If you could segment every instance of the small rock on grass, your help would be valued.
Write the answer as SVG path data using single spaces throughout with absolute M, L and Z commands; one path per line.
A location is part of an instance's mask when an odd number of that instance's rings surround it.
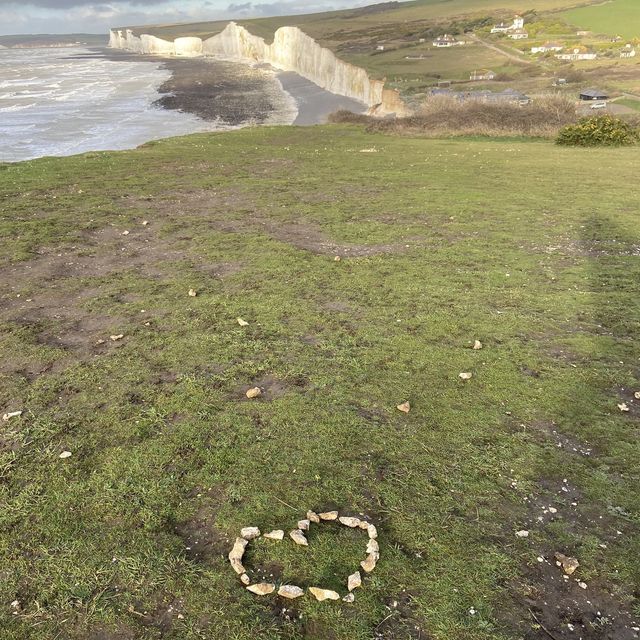
M 6 413 L 2 416 L 2 420 L 6 422 L 13 418 L 21 416 L 23 412 L 21 410 L 19 411 L 15 411 Z
M 308 531 L 310 526 L 310 520 L 306 519 L 305 519 L 298 521 L 297 525 L 299 530 L 304 531 Z
M 241 529 L 241 537 L 247 540 L 251 540 L 260 536 L 261 533 L 258 527 L 245 527 Z
M 360 587 L 362 583 L 360 571 L 356 571 L 356 572 L 348 577 L 348 589 L 350 593 L 354 588 Z
M 353 517 L 339 517 L 339 522 L 344 525 L 348 527 L 353 528 L 359 527 L 360 523 L 361 522 L 359 518 Z
M 640 399 L 640 391 L 636 391 L 634 394 L 634 398 L 636 399 Z
M 270 583 L 258 583 L 258 584 L 247 586 L 247 590 L 257 595 L 264 596 L 273 593 L 275 590 L 275 585 Z
M 310 522 L 319 523 L 320 521 L 320 517 L 313 511 L 307 511 L 306 516 L 306 517 Z
M 462 380 L 464 380 L 466 381 L 471 379 L 473 375 L 471 372 L 461 372 L 458 377 Z
M 366 550 L 368 554 L 370 553 L 374 553 L 379 554 L 379 545 L 376 539 L 369 539 Z
M 188 295 L 191 297 L 195 297 L 198 295 L 196 290 L 192 288 L 190 290 L 189 288 Z
M 245 327 L 249 325 L 249 323 L 240 317 L 236 318 L 237 323 L 242 327 Z
M 368 534 L 370 539 L 376 539 L 378 535 L 377 532 L 377 528 L 372 524 L 368 524 L 367 527 Z
M 264 534 L 263 537 L 269 539 L 280 541 L 283 540 L 284 536 L 284 531 L 282 530 L 274 530 L 272 531 Z
M 474 342 L 473 349 L 475 350 L 479 350 L 483 348 L 483 345 L 481 341 L 476 339 Z
M 558 552 L 554 555 L 558 565 L 561 566 L 565 574 L 572 575 L 580 565 L 579 561 L 575 558 L 567 556 L 564 554 Z
M 328 512 L 323 512 L 317 515 L 319 515 L 320 520 L 331 521 L 336 520 L 338 517 L 338 511 L 330 511 Z
M 409 413 L 411 409 L 410 402 L 407 401 L 398 405 L 397 405 L 396 409 L 404 413 Z
M 355 596 L 353 593 L 349 593 L 342 598 L 343 602 L 348 603 L 353 603 L 355 600 Z
M 117 334 L 115 335 L 111 335 L 110 338 L 111 341 L 118 341 L 124 338 L 124 334 Z
M 60 452 L 59 458 L 62 459 L 66 459 L 72 456 L 72 452 L 66 450 L 61 453 Z
M 235 540 L 234 546 L 228 555 L 231 564 L 236 573 L 240 575 L 244 574 L 245 570 L 241 561 L 248 543 L 246 539 L 240 537 Z
M 366 559 L 360 563 L 360 567 L 361 566 L 365 572 L 370 573 L 374 570 L 378 559 L 378 553 L 369 553 Z
M 289 533 L 292 540 L 297 544 L 303 546 L 308 546 L 308 541 L 301 530 L 295 529 Z
M 304 594 L 304 590 L 298 586 L 292 585 L 282 585 L 277 592 L 279 596 L 290 599 L 294 599 L 300 597 Z
M 515 533 L 516 537 L 523 538 L 528 538 L 529 536 L 529 531 L 527 530 L 520 530 Z
M 240 577 L 241 582 L 246 586 L 250 585 L 251 581 L 249 577 L 246 573 L 243 573 Z
M 262 395 L 262 391 L 259 387 L 255 387 L 246 391 L 246 397 L 250 399 L 256 398 Z
M 340 598 L 339 594 L 334 591 L 315 587 L 309 587 L 309 590 L 314 596 L 318 601 L 331 600 L 339 600 Z
M 625 412 L 629 412 L 630 410 L 629 406 L 625 403 L 624 402 L 617 405 L 620 411 Z

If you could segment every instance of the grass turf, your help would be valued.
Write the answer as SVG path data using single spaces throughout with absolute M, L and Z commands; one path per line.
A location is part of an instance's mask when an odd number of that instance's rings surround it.
M 266 128 L 153 142 L 137 150 L 0 165 L 0 269 L 0 409 L 25 413 L 0 425 L 0 623 L 6 640 L 54 638 L 352 638 L 510 639 L 568 636 L 567 619 L 586 624 L 585 638 L 621 637 L 638 607 L 638 420 L 639 238 L 635 149 L 578 150 L 521 140 L 421 140 L 370 135 L 350 126 L 307 128 Z M 245 592 L 224 557 L 241 526 L 291 529 L 307 510 L 335 508 L 347 514 L 365 513 L 378 525 L 382 559 L 351 605 L 257 598 Z M 328 524 L 311 532 L 309 549 L 254 543 L 247 566 L 277 580 L 344 589 L 344 581 L 362 558 L 363 540 Z M 552 560 L 556 551 L 578 557 L 582 567 L 566 583 Z M 265 388 L 263 397 L 249 402 L 242 392 L 255 384 Z M 407 399 L 413 407 L 407 416 L 394 408 Z M 555 612 L 556 603 L 571 610 L 570 619 Z
M 576 8 L 565 12 L 562 17 L 583 29 L 589 29 L 597 33 L 602 33 L 612 36 L 619 36 L 630 39 L 640 37 L 640 5 L 634 0 L 614 0 L 610 2 Z

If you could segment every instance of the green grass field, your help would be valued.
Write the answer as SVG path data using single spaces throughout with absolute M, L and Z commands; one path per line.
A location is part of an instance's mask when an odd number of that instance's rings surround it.
M 628 39 L 640 38 L 640 4 L 635 0 L 612 0 L 604 3 L 570 10 L 562 14 L 564 18 L 582 29 L 587 29 L 612 36 L 621 36 Z
M 309 128 L 264 128 L 162 141 L 128 152 L 104 152 L 0 166 L 0 413 L 23 410 L 22 416 L 0 422 L 0 625 L 3 640 L 228 639 L 404 640 L 627 639 L 638 620 L 640 490 L 638 473 L 640 284 L 636 149 L 574 150 L 534 141 L 477 139 L 422 140 L 369 134 L 348 126 Z M 244 590 L 225 557 L 241 526 L 291 530 L 306 511 L 330 509 L 367 517 L 378 526 L 381 560 L 351 603 L 255 597 Z M 312 528 L 308 550 L 262 540 L 253 543 L 246 563 L 252 577 L 339 589 L 364 555 L 364 540 L 353 531 L 329 524 Z M 557 552 L 578 558 L 581 567 L 566 580 L 553 558 Z M 249 401 L 243 392 L 257 384 L 264 395 Z M 409 400 L 408 415 L 395 407 Z

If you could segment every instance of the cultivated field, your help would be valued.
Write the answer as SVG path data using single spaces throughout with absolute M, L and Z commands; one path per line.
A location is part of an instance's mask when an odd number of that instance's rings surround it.
M 549 640 L 634 640 L 639 620 L 640 544 L 639 428 L 640 236 L 638 229 L 637 149 L 577 150 L 526 140 L 394 138 L 342 125 L 306 129 L 270 128 L 162 141 L 130 152 L 99 153 L 0 166 L 0 412 L 24 412 L 0 423 L 0 626 L 4 640 L 260 639 L 371 640 Z M 381 559 L 351 604 L 254 596 L 244 590 L 225 557 L 242 526 L 290 530 L 307 511 L 333 508 L 348 516 L 362 514 L 377 525 Z M 246 562 L 250 577 L 337 589 L 344 596 L 346 577 L 364 556 L 363 536 L 338 525 L 311 526 L 308 549 L 262 539 L 251 545 Z M 554 554 L 576 557 L 581 566 L 565 579 Z M 244 391 L 257 385 L 263 395 L 250 401 Z M 395 407 L 409 401 L 409 414 Z

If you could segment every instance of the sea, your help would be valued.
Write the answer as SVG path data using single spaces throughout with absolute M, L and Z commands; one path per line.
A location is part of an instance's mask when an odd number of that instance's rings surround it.
M 159 105 L 159 89 L 171 76 L 171 72 L 163 67 L 161 60 L 115 60 L 94 50 L 75 48 L 0 49 L 0 162 L 15 162 L 46 156 L 66 156 L 89 151 L 133 148 L 150 140 L 206 131 L 218 131 L 252 124 L 250 113 L 240 122 L 236 116 L 232 124 L 223 116 L 205 119 L 179 109 L 166 109 Z M 253 82 L 258 82 L 260 91 L 270 97 L 268 117 L 262 119 L 261 124 L 290 124 L 295 120 L 297 113 L 294 100 L 283 89 L 276 75 L 257 68 Z M 245 76 L 252 71 L 238 62 L 238 68 Z

